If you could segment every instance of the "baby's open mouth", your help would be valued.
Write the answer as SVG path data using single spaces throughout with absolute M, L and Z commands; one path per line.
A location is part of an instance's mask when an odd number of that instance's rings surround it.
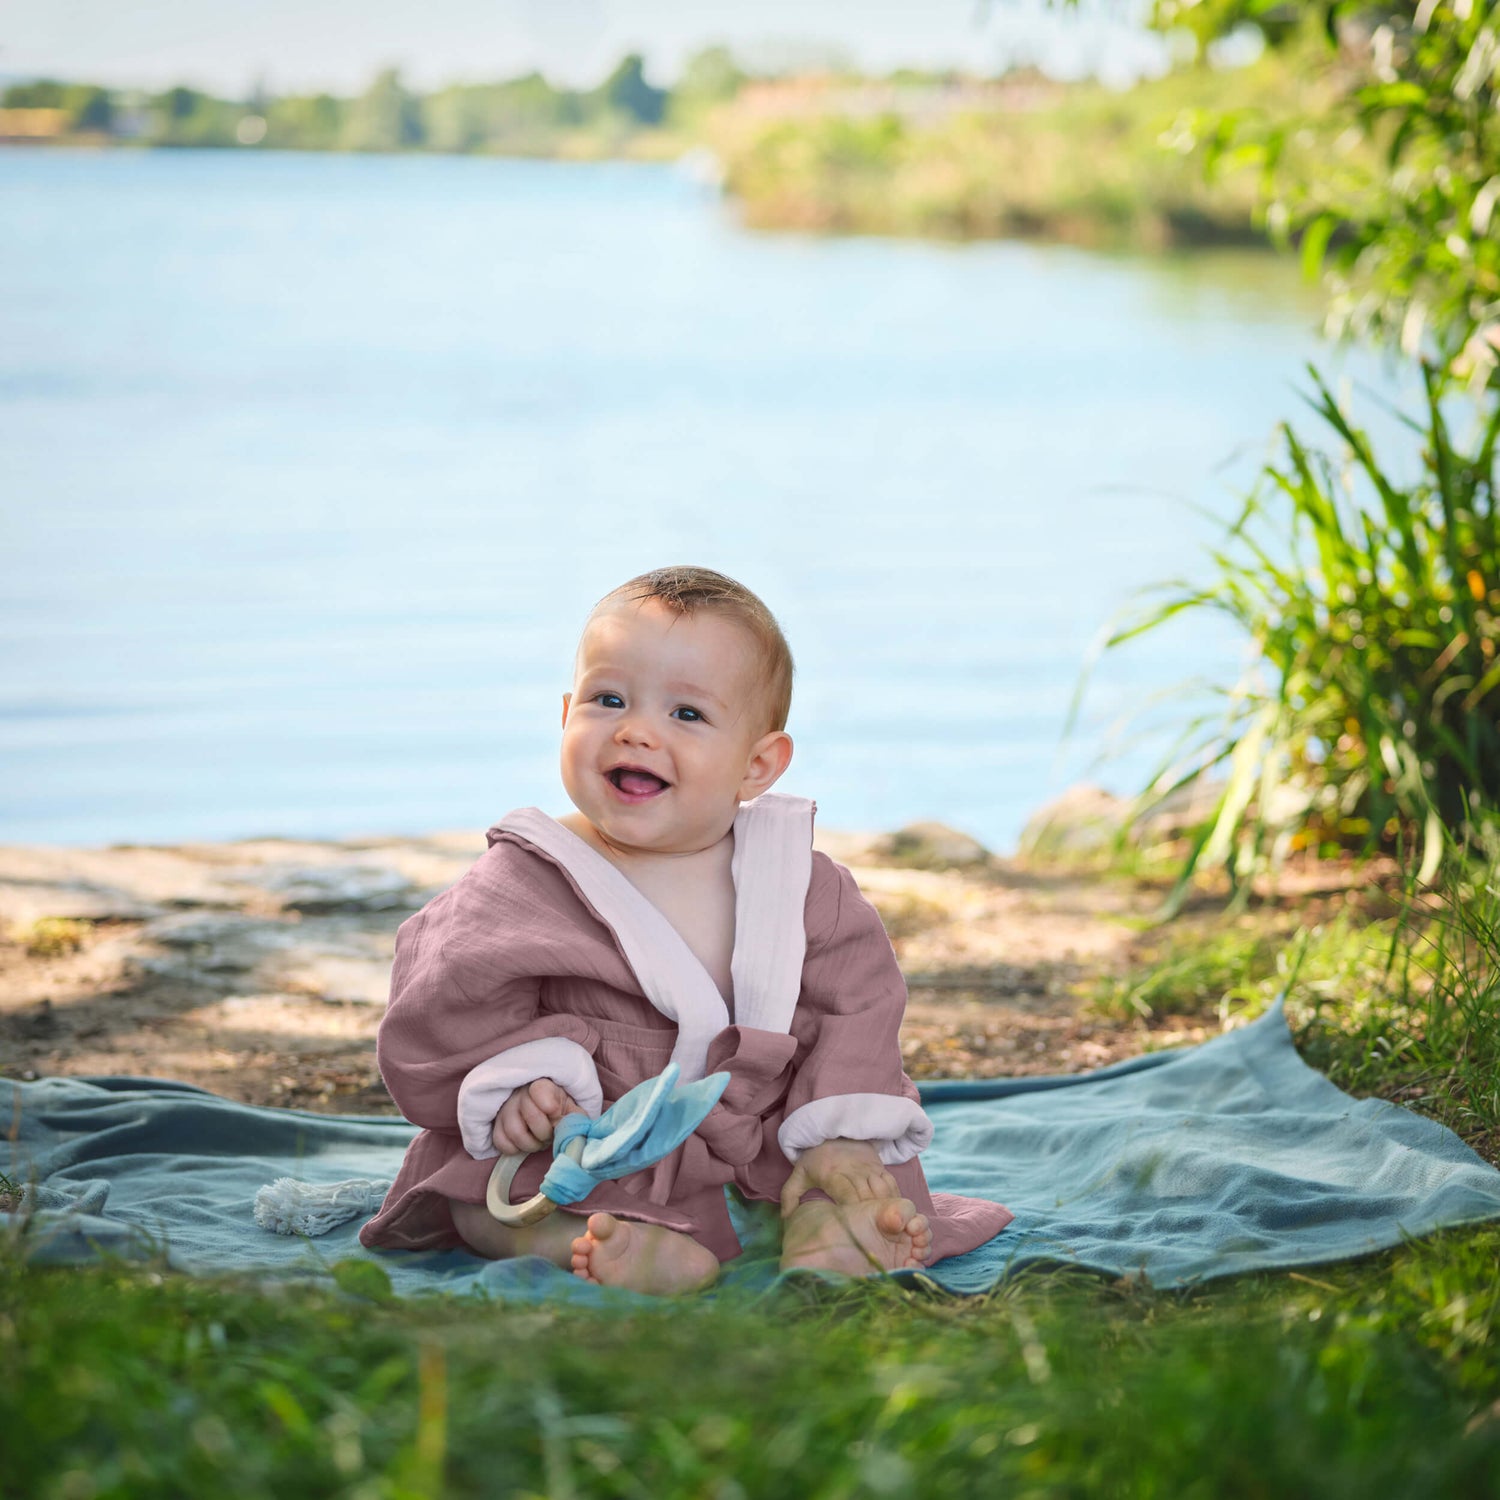
M 648 770 L 626 766 L 619 766 L 606 773 L 608 778 L 619 791 L 631 796 L 648 796 L 664 790 L 671 784 Z

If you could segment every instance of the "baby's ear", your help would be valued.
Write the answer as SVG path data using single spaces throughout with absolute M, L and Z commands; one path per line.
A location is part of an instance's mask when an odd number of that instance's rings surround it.
M 562 693 L 562 716 L 561 723 L 565 728 L 570 707 L 571 695 L 570 691 Z
M 749 801 L 769 789 L 787 768 L 792 757 L 793 743 L 786 731 L 774 731 L 762 737 L 752 749 L 745 778 L 741 785 L 739 796 L 741 801 Z

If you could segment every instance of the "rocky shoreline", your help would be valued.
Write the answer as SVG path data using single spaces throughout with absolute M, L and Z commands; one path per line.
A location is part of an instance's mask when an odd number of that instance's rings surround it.
M 250 1103 L 358 1113 L 393 1109 L 375 1068 L 374 1035 L 386 1000 L 395 931 L 402 919 L 460 876 L 485 847 L 482 832 L 318 842 L 277 839 L 108 848 L 0 847 L 0 1076 L 125 1075 L 180 1079 Z M 926 1078 L 1079 1071 L 1203 1032 L 1184 1021 L 1125 1022 L 1091 1016 L 1084 1000 L 1096 975 L 1120 970 L 1155 895 L 1124 882 L 998 858 L 955 831 L 923 825 L 882 837 L 820 832 L 817 845 L 851 867 L 886 922 L 912 991 L 902 1042 L 909 1073 Z

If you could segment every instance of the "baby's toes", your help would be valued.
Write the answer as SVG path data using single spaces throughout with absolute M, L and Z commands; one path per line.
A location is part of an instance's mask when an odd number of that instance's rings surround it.
M 587 1234 L 573 1239 L 571 1247 L 571 1269 L 574 1274 L 587 1281 L 595 1281 L 591 1268 L 591 1259 L 595 1243 Z
M 933 1237 L 929 1221 L 921 1213 L 911 1216 L 906 1225 L 906 1231 L 910 1237 L 913 1253 L 916 1263 L 925 1263 L 931 1252 Z

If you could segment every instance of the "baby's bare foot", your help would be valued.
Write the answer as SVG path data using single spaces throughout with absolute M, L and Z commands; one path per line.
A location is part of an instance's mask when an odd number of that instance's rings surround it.
M 821 1200 L 804 1202 L 784 1220 L 781 1269 L 804 1268 L 831 1270 L 854 1276 L 922 1266 L 931 1252 L 932 1234 L 927 1220 L 908 1199 L 885 1199 L 841 1205 Z
M 587 1232 L 572 1242 L 572 1272 L 586 1281 L 660 1295 L 696 1290 L 712 1282 L 720 1267 L 713 1253 L 685 1234 L 662 1227 L 617 1219 L 612 1214 L 596 1212 L 587 1219 Z

